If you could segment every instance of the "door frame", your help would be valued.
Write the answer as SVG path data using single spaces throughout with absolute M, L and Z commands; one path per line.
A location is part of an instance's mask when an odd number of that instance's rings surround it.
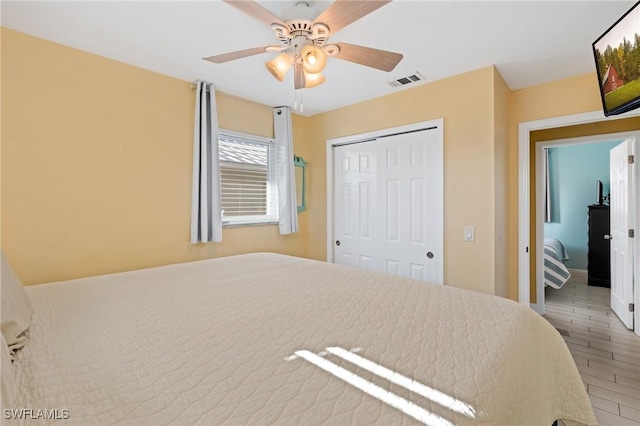
M 538 303 L 530 304 L 530 255 L 528 250 L 530 243 L 529 233 L 531 220 L 530 213 L 530 133 L 534 131 L 553 128 L 592 123 L 640 116 L 640 110 L 635 110 L 617 116 L 603 117 L 602 111 L 596 111 L 524 122 L 520 123 L 518 127 L 518 156 L 519 160 L 518 189 L 518 302 L 531 307 L 538 312 L 543 313 Z M 636 284 L 634 290 L 634 303 L 640 307 L 640 279 L 636 279 Z M 636 334 L 640 335 L 640 309 L 636 309 L 634 318 L 635 330 Z M 640 196 L 635 202 L 636 207 L 635 226 L 640 228 Z M 640 188 L 640 172 L 636 172 L 634 181 L 636 188 Z M 640 238 L 635 238 L 635 247 L 636 253 L 640 253 Z M 634 264 L 635 271 L 640 271 L 640 261 L 636 257 Z M 536 239 L 538 236 L 540 227 L 536 226 Z M 536 266 L 541 262 L 536 261 Z
M 545 141 L 537 143 L 535 147 L 536 169 L 536 210 L 535 214 L 536 230 L 536 247 L 543 247 L 544 241 L 544 210 L 545 188 L 543 184 L 544 178 L 544 148 L 550 148 L 568 146 L 575 146 L 587 144 L 611 142 L 619 140 L 621 142 L 630 138 L 635 138 L 636 144 L 640 137 L 640 132 L 636 131 L 624 132 L 589 136 Z M 540 314 L 544 314 L 545 308 L 544 263 L 544 254 L 543 250 L 536 250 L 536 303 L 531 303 L 531 307 Z M 633 207 L 630 214 L 634 214 Z M 629 183 L 634 186 L 634 181 Z M 629 201 L 633 203 L 634 199 Z M 631 219 L 633 223 L 633 215 Z
M 429 129 L 437 133 L 437 135 L 444 148 L 444 118 L 414 123 L 406 125 L 383 129 L 326 140 L 326 160 L 327 198 L 326 202 L 327 210 L 327 262 L 334 263 L 334 231 L 333 227 L 334 217 L 334 211 L 333 202 L 334 198 L 333 177 L 334 170 L 333 157 L 334 147 L 343 145 L 369 141 L 382 137 L 396 134 Z M 443 247 L 439 247 L 443 255 L 439 257 L 439 270 L 444 272 L 444 254 Z M 444 192 L 443 194 L 443 210 L 444 208 Z

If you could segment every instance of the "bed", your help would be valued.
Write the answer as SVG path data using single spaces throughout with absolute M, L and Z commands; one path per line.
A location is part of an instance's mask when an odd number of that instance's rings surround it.
M 561 241 L 555 238 L 545 238 L 544 243 L 544 280 L 545 286 L 549 286 L 556 289 L 560 289 L 570 278 L 571 274 L 564 263 L 570 259 L 567 252 Z
M 33 314 L 23 347 L 15 351 L 15 409 L 54 410 L 68 425 L 252 424 L 419 424 L 550 425 L 558 418 L 569 424 L 596 424 L 592 408 L 572 357 L 559 333 L 537 313 L 510 300 L 470 291 L 277 254 L 256 253 L 26 287 Z M 43 424 L 31 414 L 19 421 L 13 419 L 8 423 Z

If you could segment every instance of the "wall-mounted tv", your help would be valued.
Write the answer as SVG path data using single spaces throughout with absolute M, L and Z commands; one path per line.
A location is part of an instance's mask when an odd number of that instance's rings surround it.
M 619 114 L 640 107 L 640 11 L 640 0 L 592 44 L 594 57 L 599 81 L 600 92 L 605 116 Z

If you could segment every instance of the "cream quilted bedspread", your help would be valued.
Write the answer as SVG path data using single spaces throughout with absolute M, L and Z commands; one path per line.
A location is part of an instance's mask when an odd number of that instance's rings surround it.
M 69 420 L 57 420 L 58 424 L 102 425 L 225 424 L 435 424 L 549 425 L 558 418 L 595 425 L 589 400 L 569 352 L 557 330 L 531 310 L 508 300 L 468 291 L 275 254 L 252 254 L 28 287 L 35 314 L 27 346 L 17 355 L 18 408 L 68 410 Z M 44 424 L 42 420 L 30 420 L 26 423 Z

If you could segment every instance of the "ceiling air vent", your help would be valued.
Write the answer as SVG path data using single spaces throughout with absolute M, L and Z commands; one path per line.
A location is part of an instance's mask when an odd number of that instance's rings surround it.
M 393 87 L 399 87 L 403 86 L 420 81 L 424 81 L 425 79 L 426 78 L 419 73 L 417 72 L 413 74 L 405 77 L 400 78 L 396 80 L 389 81 L 389 84 Z

